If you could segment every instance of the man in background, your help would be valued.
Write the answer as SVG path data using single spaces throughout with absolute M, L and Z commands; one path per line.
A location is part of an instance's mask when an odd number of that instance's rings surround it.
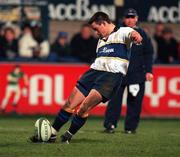
M 173 34 L 173 30 L 169 27 L 164 27 L 164 28 L 162 32 L 162 38 L 160 43 L 159 41 L 156 63 L 163 64 L 177 64 L 178 62 L 178 43 Z
M 94 60 L 96 56 L 96 51 L 97 39 L 92 36 L 92 34 L 90 26 L 87 24 L 83 24 L 85 25 L 82 25 L 80 33 L 76 34 L 73 37 L 71 41 L 71 45 L 72 55 L 77 58 L 80 62 L 88 63 L 92 63 Z
M 125 129 L 125 133 L 135 133 L 139 123 L 142 104 L 142 101 L 144 96 L 145 84 L 145 80 L 149 81 L 153 80 L 152 69 L 153 47 L 150 39 L 147 35 L 142 29 L 137 26 L 138 18 L 137 11 L 133 9 L 129 9 L 125 11 L 123 21 L 123 26 L 127 26 L 132 28 L 138 32 L 140 33 L 143 38 L 143 40 L 141 44 L 133 44 L 131 51 L 131 55 L 129 68 L 127 74 L 123 79 L 122 84 L 117 90 L 114 94 L 111 100 L 109 101 L 105 115 L 104 128 L 105 126 L 105 132 L 110 133 L 114 133 L 114 128 L 118 127 L 117 126 L 118 121 L 120 117 L 120 113 L 121 111 L 123 94 L 126 87 L 127 87 L 127 110 L 124 129 Z

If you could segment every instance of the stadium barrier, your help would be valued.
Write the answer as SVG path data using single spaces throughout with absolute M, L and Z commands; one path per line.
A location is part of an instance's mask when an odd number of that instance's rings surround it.
M 36 114 L 50 114 L 52 115 L 57 113 L 59 109 L 64 103 L 76 82 L 77 80 L 89 67 L 88 65 L 80 64 L 29 64 L 21 63 L 20 66 L 23 72 L 28 76 L 29 83 L 26 87 L 22 78 L 19 83 L 21 93 L 16 110 L 20 114 L 25 114 L 29 115 Z M 144 117 L 180 117 L 180 66 L 153 66 L 154 82 L 147 82 L 146 87 L 146 91 L 143 103 L 142 114 L 140 114 Z M 8 85 L 7 80 L 7 76 L 12 70 L 15 64 L 7 63 L 1 63 L 0 74 L 0 103 L 1 105 L 3 100 L 4 100 Z M 93 115 L 99 116 L 103 116 L 105 110 L 106 104 L 101 104 L 93 109 L 91 113 Z M 13 111 L 14 109 L 12 104 L 16 93 L 11 93 L 8 103 L 6 107 L 6 112 L 9 113 Z M 124 94 L 123 104 L 122 115 L 125 115 L 126 109 L 126 104 L 125 100 L 126 94 Z

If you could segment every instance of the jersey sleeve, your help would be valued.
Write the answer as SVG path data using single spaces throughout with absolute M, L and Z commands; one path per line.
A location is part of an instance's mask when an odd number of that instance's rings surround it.
M 120 38 L 122 38 L 123 42 L 128 43 L 126 42 L 131 42 L 131 32 L 135 30 L 129 27 L 121 27 L 119 30 Z
M 129 27 L 121 27 L 118 32 L 120 40 L 122 43 L 126 44 L 127 48 L 130 49 L 132 45 L 131 34 L 132 30 L 133 31 L 135 30 Z

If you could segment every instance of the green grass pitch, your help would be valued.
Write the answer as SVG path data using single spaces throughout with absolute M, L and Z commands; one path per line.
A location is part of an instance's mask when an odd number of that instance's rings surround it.
M 35 120 L 40 117 L 23 117 L 25 116 L 11 117 L 4 116 L 0 118 L 0 157 L 180 157 L 180 120 L 155 120 L 146 119 L 141 121 L 137 134 L 133 135 L 127 135 L 122 132 L 123 128 L 123 122 L 119 123 L 119 126 L 116 130 L 116 134 L 106 134 L 102 132 L 103 128 L 102 126 L 103 122 L 103 118 L 95 118 L 91 117 L 86 124 L 80 131 L 77 135 L 75 135 L 70 144 L 61 144 L 59 138 L 55 144 L 34 144 L 27 142 L 27 139 L 33 132 Z M 69 122 L 60 132 L 58 135 L 59 137 L 66 130 L 69 125 Z M 54 117 L 47 117 L 52 123 Z

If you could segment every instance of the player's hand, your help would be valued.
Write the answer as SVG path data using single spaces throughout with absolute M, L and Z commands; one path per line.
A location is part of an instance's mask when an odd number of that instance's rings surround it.
M 152 81 L 153 79 L 153 74 L 151 73 L 146 73 L 146 80 L 148 81 Z
M 136 44 L 140 44 L 141 43 L 143 38 L 142 37 L 137 31 L 132 31 L 131 34 L 131 38 Z

